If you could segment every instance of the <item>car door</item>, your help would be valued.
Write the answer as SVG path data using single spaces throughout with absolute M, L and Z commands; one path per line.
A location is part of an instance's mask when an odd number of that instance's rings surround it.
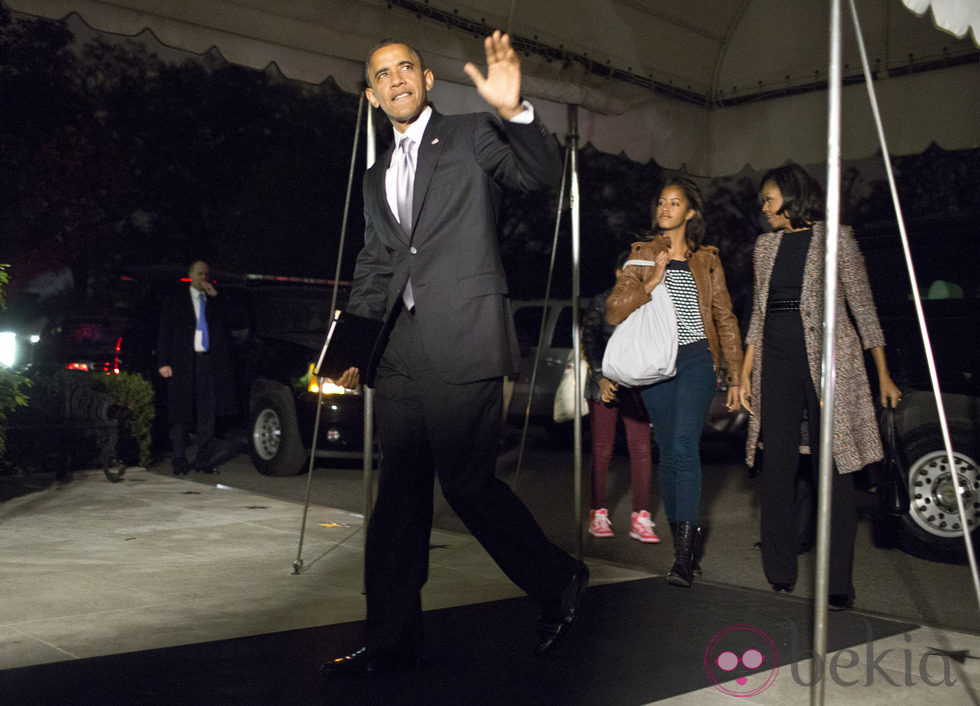
M 551 423 L 555 393 L 560 382 L 572 347 L 573 324 L 571 300 L 551 300 L 547 304 L 543 301 L 513 302 L 514 320 L 521 354 L 520 367 L 508 408 L 508 418 L 514 420 L 524 419 L 530 397 L 530 412 L 531 420 L 538 423 Z M 538 348 L 542 319 L 544 319 L 543 344 L 539 357 Z M 531 395 L 532 375 L 534 386 Z M 534 370 L 536 359 L 538 368 Z

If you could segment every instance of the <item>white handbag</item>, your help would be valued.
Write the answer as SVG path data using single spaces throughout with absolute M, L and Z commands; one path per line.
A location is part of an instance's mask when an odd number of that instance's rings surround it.
M 575 395 L 576 391 L 574 370 L 575 360 L 575 354 L 574 350 L 569 353 L 561 380 L 556 391 L 553 406 L 553 419 L 557 424 L 575 419 Z M 578 388 L 578 395 L 581 399 L 581 413 L 583 417 L 588 414 L 588 405 L 584 396 L 587 377 L 588 363 L 583 359 L 580 364 L 580 378 Z
M 627 387 L 649 385 L 673 377 L 676 371 L 676 361 L 678 341 L 676 317 L 671 298 L 662 281 L 651 292 L 649 301 L 640 306 L 616 327 L 606 346 L 602 364 L 602 375 Z

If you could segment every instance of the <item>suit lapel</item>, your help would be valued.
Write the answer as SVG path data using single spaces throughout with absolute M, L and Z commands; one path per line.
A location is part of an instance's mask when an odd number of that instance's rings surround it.
M 446 141 L 444 136 L 445 122 L 440 114 L 433 110 L 419 146 L 416 167 L 413 197 L 413 208 L 412 221 L 413 225 L 410 242 L 414 242 L 415 232 L 415 226 L 418 222 L 421 211 L 427 195 L 429 186 L 441 153 L 442 148 Z
M 368 186 L 368 192 L 373 195 L 374 205 L 375 224 L 383 240 L 392 243 L 396 241 L 407 242 L 404 234 L 396 218 L 388 204 L 386 189 L 386 175 L 393 151 L 392 145 L 379 156 L 371 169 L 367 172 Z

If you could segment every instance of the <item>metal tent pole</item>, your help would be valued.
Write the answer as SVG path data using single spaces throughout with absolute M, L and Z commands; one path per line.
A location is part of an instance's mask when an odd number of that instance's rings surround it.
M 360 129 L 361 117 L 366 100 L 365 96 L 362 94 L 359 102 L 350 164 L 349 175 L 336 264 L 330 311 L 334 311 L 337 303 L 341 268 L 346 235 L 348 214 L 358 146 L 360 137 Z M 305 499 L 296 558 L 293 563 L 293 574 L 299 574 L 303 567 L 302 552 L 310 500 L 317 441 L 319 432 L 325 378 L 319 377 L 317 393 L 317 403 L 312 442 L 309 458 Z
M 580 206 L 578 168 L 578 150 L 577 105 L 568 105 L 568 140 L 570 156 L 570 189 L 569 202 L 571 223 L 572 293 L 573 345 L 575 404 L 573 424 L 574 443 L 573 466 L 574 500 L 575 506 L 573 515 L 575 518 L 576 556 L 581 562 L 583 551 L 582 461 L 582 412 L 581 367 L 583 363 L 581 352 L 580 305 Z
M 369 522 L 373 506 L 373 428 L 374 390 L 363 384 L 363 477 L 364 495 L 363 522 L 362 527 L 366 530 Z M 377 127 L 375 123 L 375 111 L 370 109 L 367 112 L 367 134 L 365 142 L 366 154 L 366 169 L 370 168 L 376 160 L 377 138 Z
M 840 211 L 840 154 L 842 75 L 841 50 L 841 0 L 831 0 L 829 55 L 827 162 L 826 243 L 824 270 L 824 316 L 820 422 L 818 511 L 812 676 L 811 685 L 811 705 L 824 704 L 825 683 L 824 676 L 826 658 L 830 515 L 834 467 L 833 458 L 833 443 L 836 379 L 837 281 L 837 265 Z
M 913 265 L 903 216 L 884 131 L 857 11 L 854 0 L 849 2 L 859 49 L 867 88 L 897 220 L 903 252 L 910 281 L 914 304 L 922 340 L 949 468 L 956 468 L 946 414 L 927 325 L 922 307 L 920 290 Z M 952 477 L 956 494 L 957 506 L 964 532 L 964 541 L 972 577 L 975 596 L 980 607 L 980 576 L 971 537 L 971 527 L 961 519 L 967 517 L 963 501 L 965 493 L 959 473 L 953 472 Z
M 514 482 L 515 491 L 519 484 L 530 421 L 530 417 L 534 391 L 543 350 L 553 276 L 560 230 L 562 213 L 564 206 L 564 194 L 568 168 L 570 148 L 566 145 L 562 170 L 562 176 L 558 192 L 558 197 L 548 273 L 536 348 L 530 376 L 528 394 L 525 407 Z

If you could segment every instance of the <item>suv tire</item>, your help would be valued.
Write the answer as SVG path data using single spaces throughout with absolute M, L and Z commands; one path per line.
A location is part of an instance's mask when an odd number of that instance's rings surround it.
M 284 476 L 295 475 L 301 472 L 308 455 L 301 441 L 293 398 L 286 389 L 267 392 L 261 396 L 256 407 L 252 413 L 249 426 L 250 432 L 249 452 L 253 464 L 261 474 L 273 476 Z
M 916 557 L 956 563 L 964 561 L 966 556 L 961 523 L 956 505 L 955 491 L 940 428 L 934 424 L 913 429 L 905 435 L 903 441 L 909 465 L 908 481 L 910 500 L 910 511 L 896 521 L 895 542 L 900 549 Z M 980 523 L 980 470 L 977 465 L 978 451 L 969 434 L 960 429 L 950 428 L 950 434 L 959 478 L 964 494 L 963 501 L 972 537 L 976 540 Z

